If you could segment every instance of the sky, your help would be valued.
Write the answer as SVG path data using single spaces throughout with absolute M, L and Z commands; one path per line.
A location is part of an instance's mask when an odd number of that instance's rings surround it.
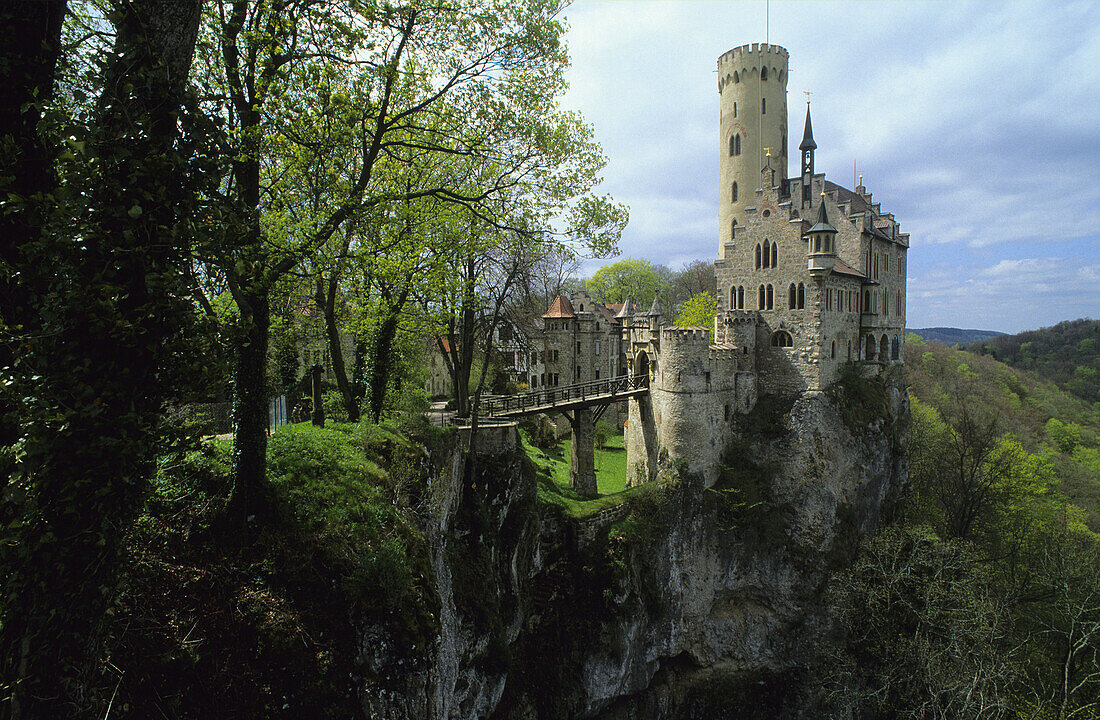
M 624 257 L 639 257 L 677 269 L 694 259 L 714 260 L 717 246 L 718 102 L 716 63 L 720 54 L 743 44 L 769 41 L 789 50 L 788 113 L 793 153 L 787 173 L 796 172 L 806 96 L 811 91 L 816 170 L 841 185 L 853 187 L 853 162 L 884 212 L 893 212 L 909 236 L 907 325 L 912 328 L 946 326 L 1017 332 L 1080 317 L 1100 318 L 1100 2 L 1080 2 L 813 2 L 617 0 L 578 0 L 566 10 L 571 65 L 563 107 L 582 111 L 609 159 L 599 189 L 629 206 L 631 219 L 619 245 Z M 581 274 L 588 274 L 612 260 L 586 261 Z

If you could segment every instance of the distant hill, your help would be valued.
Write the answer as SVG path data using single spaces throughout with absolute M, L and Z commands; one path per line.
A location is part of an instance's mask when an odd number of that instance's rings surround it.
M 1059 323 L 1051 327 L 1016 334 L 976 340 L 967 349 L 979 354 L 991 356 L 1012 367 L 1030 371 L 1036 375 L 1053 382 L 1060 388 L 1090 403 L 1100 402 L 1100 320 L 1079 319 Z
M 1005 334 L 997 331 L 970 329 L 964 329 L 944 327 L 934 327 L 936 328 L 908 329 L 907 332 L 915 334 L 927 341 L 941 342 L 946 344 L 959 345 L 967 345 L 999 336 Z

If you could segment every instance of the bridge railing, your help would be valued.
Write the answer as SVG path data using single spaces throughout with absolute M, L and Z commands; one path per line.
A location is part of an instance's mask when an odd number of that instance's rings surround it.
M 573 403 L 591 398 L 616 395 L 648 387 L 648 374 L 627 375 L 564 386 L 552 387 L 515 395 L 492 398 L 483 400 L 480 415 L 490 417 L 521 413 L 531 409 Z

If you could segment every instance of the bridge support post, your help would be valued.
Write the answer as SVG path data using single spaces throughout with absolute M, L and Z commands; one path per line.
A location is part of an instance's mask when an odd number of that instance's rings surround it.
M 572 427 L 570 485 L 583 497 L 594 497 L 598 496 L 594 458 L 594 429 L 595 421 L 591 407 L 575 409 L 571 416 L 566 413 Z

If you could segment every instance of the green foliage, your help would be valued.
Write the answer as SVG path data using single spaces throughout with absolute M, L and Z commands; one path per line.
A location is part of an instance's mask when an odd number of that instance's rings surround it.
M 660 288 L 660 280 L 652 265 L 647 260 L 629 258 L 601 268 L 586 282 L 586 288 L 597 300 L 606 304 L 625 302 L 628 297 L 645 311 L 653 301 Z
M 1045 432 L 1058 451 L 1065 453 L 1072 453 L 1081 443 L 1081 427 L 1074 423 L 1064 423 L 1056 418 L 1050 418 L 1045 425 Z
M 709 292 L 705 291 L 695 294 L 682 304 L 677 320 L 678 326 L 691 327 L 700 327 L 707 328 L 708 334 L 708 339 L 713 339 L 714 320 L 717 313 L 717 299 Z
M 1100 321 L 1087 319 L 1060 322 L 1052 327 L 1010 335 L 1001 336 L 972 344 L 969 350 L 984 355 L 991 356 L 1012 367 L 1029 370 L 1039 376 L 1052 381 L 1060 388 L 1090 403 L 1100 401 L 1100 379 L 1096 373 L 1100 368 Z

